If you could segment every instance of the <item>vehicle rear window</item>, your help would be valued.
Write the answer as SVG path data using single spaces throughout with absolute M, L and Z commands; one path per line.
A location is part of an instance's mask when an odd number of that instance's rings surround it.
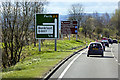
M 102 48 L 101 44 L 93 43 L 94 44 L 90 44 L 90 48 Z
M 102 42 L 108 42 L 108 40 L 102 40 Z

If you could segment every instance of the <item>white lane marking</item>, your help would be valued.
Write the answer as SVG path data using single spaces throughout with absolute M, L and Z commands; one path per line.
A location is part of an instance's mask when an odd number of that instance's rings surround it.
M 120 65 L 120 63 L 117 64 Z
M 115 58 L 115 55 L 113 53 L 113 45 L 111 48 L 111 52 L 115 60 L 118 62 L 117 58 Z M 120 63 L 117 64 L 120 65 Z
M 111 48 L 111 52 L 114 58 L 115 58 L 115 57 L 113 53 L 113 45 Z
M 87 50 L 80 52 L 80 54 L 73 59 L 70 63 L 64 70 L 61 74 L 58 79 L 59 80 L 62 78 L 63 78 L 63 77 L 67 71 L 77 58 L 83 53 L 87 51 Z

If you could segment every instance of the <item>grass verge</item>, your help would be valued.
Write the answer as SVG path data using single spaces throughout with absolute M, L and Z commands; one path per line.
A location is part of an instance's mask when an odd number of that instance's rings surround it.
M 77 40 L 79 41 L 72 40 L 68 41 L 70 40 L 57 40 L 57 51 L 54 51 L 54 40 L 46 40 L 42 46 L 42 50 L 40 53 L 38 50 L 38 44 L 37 42 L 37 47 L 34 47 L 33 44 L 29 46 L 25 46 L 22 52 L 22 56 L 21 61 L 14 66 L 11 67 L 6 69 L 3 69 L 2 76 L 2 78 L 43 78 L 45 73 L 47 72 L 62 60 L 66 57 L 73 53 L 74 52 L 86 46 L 84 45 L 86 44 L 84 40 Z M 89 41 L 91 40 L 87 39 L 85 40 Z

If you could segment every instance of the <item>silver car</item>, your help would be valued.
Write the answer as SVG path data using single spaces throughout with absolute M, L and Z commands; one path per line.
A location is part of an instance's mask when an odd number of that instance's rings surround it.
M 104 54 L 104 49 L 101 43 L 99 42 L 91 42 L 88 47 L 88 52 L 87 57 L 89 57 L 89 55 L 101 55 L 103 58 Z

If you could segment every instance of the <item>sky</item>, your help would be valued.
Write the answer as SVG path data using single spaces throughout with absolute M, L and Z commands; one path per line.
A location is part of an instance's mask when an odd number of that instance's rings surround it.
M 84 11 L 86 13 L 91 13 L 95 12 L 102 13 L 107 13 L 105 12 L 109 13 L 113 13 L 116 11 L 114 10 L 118 8 L 118 3 L 120 0 L 46 0 L 50 3 L 46 6 L 45 7 L 45 11 L 48 13 L 59 13 L 61 15 L 65 15 L 69 14 L 68 10 L 70 9 L 72 4 L 79 3 L 83 5 Z M 19 0 L 0 0 L 0 2 L 5 1 L 21 1 Z M 37 1 L 35 0 L 25 0 L 28 1 Z
M 77 3 L 79 3 L 83 5 L 84 11 L 86 13 L 91 13 L 95 12 L 102 13 L 107 13 L 105 12 L 109 13 L 113 13 L 116 11 L 114 10 L 118 8 L 118 4 L 119 0 L 48 0 L 49 3 L 47 7 L 46 5 L 46 9 L 48 13 L 59 13 L 60 15 L 64 15 L 68 14 L 68 9 L 70 9 L 71 5 Z

